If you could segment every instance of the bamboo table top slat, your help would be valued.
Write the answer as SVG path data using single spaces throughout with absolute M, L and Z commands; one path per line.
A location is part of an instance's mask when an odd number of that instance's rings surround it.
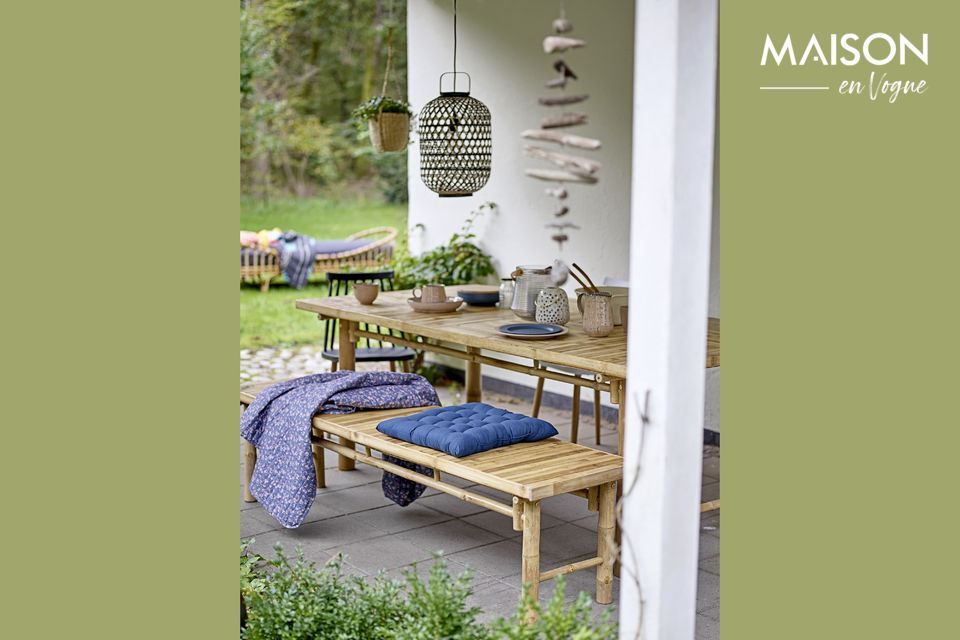
M 571 320 L 566 326 L 568 334 L 547 340 L 529 341 L 510 338 L 497 333 L 497 326 L 523 321 L 509 310 L 492 307 L 472 307 L 464 304 L 456 313 L 428 314 L 413 311 L 407 303 L 411 291 L 381 292 L 373 305 L 361 305 L 352 295 L 326 298 L 299 299 L 295 302 L 298 309 L 344 320 L 372 324 L 436 340 L 598 373 L 611 378 L 623 379 L 627 377 L 627 360 L 626 337 L 622 326 L 616 326 L 608 337 L 592 338 L 585 334 L 576 304 L 571 303 Z M 720 330 L 718 318 L 710 318 L 708 325 L 706 368 L 719 367 Z

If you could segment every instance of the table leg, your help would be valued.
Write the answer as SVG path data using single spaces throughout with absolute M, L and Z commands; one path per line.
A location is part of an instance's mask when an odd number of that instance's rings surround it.
M 615 380 L 611 382 L 611 400 L 615 402 L 618 406 L 618 439 L 617 454 L 623 456 L 624 443 L 625 423 L 627 400 L 626 388 L 624 380 Z M 614 535 L 616 549 L 620 549 L 621 541 L 621 531 L 619 526 L 615 526 Z M 616 483 L 616 502 L 619 503 L 622 497 L 623 491 L 623 480 Z M 614 568 L 614 575 L 620 577 L 620 561 L 618 556 Z M 614 396 L 614 386 L 616 386 L 616 395 Z
M 356 344 L 354 334 L 357 326 L 355 322 L 341 319 L 339 325 L 339 342 L 338 346 L 339 350 L 339 370 L 355 370 L 355 348 Z M 340 456 L 338 460 L 338 468 L 342 471 L 355 470 L 355 461 L 345 456 Z M 341 438 L 339 443 L 354 450 L 355 442 Z
M 467 361 L 466 366 L 466 402 L 482 402 L 481 364 L 478 362 Z M 479 354 L 480 350 L 475 347 L 467 347 L 467 353 L 474 354 Z

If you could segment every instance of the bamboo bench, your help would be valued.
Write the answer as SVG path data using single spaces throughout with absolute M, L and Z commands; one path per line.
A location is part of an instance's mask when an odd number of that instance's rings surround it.
M 426 410 L 422 408 L 368 411 L 342 415 L 319 415 L 314 418 L 312 437 L 318 489 L 326 486 L 322 449 L 328 449 L 347 459 L 361 462 L 414 481 L 511 518 L 514 530 L 523 532 L 521 564 L 522 582 L 529 585 L 530 595 L 537 600 L 540 583 L 575 571 L 597 567 L 596 599 L 601 605 L 612 602 L 612 583 L 615 554 L 614 542 L 616 486 L 622 475 L 622 457 L 555 438 L 529 443 L 520 443 L 461 458 L 392 438 L 375 430 L 382 420 Z M 540 572 L 540 500 L 565 493 L 574 493 L 588 498 L 588 509 L 598 512 L 598 540 L 596 557 Z M 442 474 L 454 476 L 512 496 L 512 505 L 444 481 Z M 432 468 L 433 476 L 426 476 L 375 457 L 373 451 Z M 256 460 L 256 449 L 245 441 L 245 500 L 255 501 L 248 489 Z M 241 390 L 240 403 L 247 406 L 268 383 L 249 386 Z

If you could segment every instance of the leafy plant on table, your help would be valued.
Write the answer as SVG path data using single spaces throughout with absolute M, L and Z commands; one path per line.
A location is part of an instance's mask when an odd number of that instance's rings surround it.
M 486 202 L 470 213 L 459 231 L 453 234 L 447 243 L 425 252 L 418 256 L 413 256 L 405 249 L 398 253 L 393 263 L 395 288 L 400 289 L 408 289 L 427 283 L 440 283 L 446 285 L 466 284 L 479 281 L 495 273 L 492 258 L 476 244 L 476 234 L 473 229 L 478 219 L 489 212 L 495 212 L 497 208 L 496 203 Z

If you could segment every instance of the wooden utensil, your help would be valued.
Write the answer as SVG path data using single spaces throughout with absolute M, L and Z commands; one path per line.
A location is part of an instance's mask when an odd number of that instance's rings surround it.
M 594 283 L 587 273 L 576 263 L 572 263 L 572 266 L 580 272 L 589 283 L 594 293 L 599 293 L 599 290 Z
M 569 275 L 570 275 L 585 289 L 590 290 L 590 287 L 581 280 L 573 271 L 569 271 Z

